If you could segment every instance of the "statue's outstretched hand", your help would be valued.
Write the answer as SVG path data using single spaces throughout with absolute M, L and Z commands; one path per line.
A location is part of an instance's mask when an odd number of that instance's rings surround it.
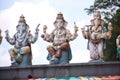
M 112 24 L 110 22 L 108 25 L 108 30 L 111 31 L 112 31 Z
M 43 28 L 43 33 L 46 33 L 47 27 L 47 25 L 44 25 Z
M 78 26 L 77 28 L 75 21 L 74 23 L 74 30 L 76 34 L 78 30 Z
M 75 32 L 79 31 L 78 30 L 78 27 L 76 25 L 74 28 Z
M 40 31 L 39 30 L 39 28 L 37 28 L 41 25 L 39 23 L 36 28 L 36 32 Z
M 5 32 L 6 36 L 10 35 L 9 34 L 9 31 L 7 29 Z

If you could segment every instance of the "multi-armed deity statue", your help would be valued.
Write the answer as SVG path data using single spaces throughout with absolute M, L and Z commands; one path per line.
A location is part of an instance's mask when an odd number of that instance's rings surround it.
M 90 60 L 94 62 L 98 61 L 97 62 L 101 61 L 99 62 L 103 61 L 103 57 L 104 57 L 103 53 L 103 49 L 107 48 L 106 47 L 105 44 L 105 40 L 108 39 L 112 38 L 111 37 L 112 26 L 110 22 L 108 25 L 108 28 L 107 28 L 102 25 L 104 25 L 104 21 L 105 20 L 101 19 L 101 16 L 100 11 L 95 11 L 94 15 L 94 19 L 91 20 L 91 25 L 87 25 L 81 29 L 82 31 L 83 37 L 86 39 L 88 39 L 88 48 L 90 51 L 90 58 L 93 60 Z
M 2 41 L 1 31 L 2 32 L 0 28 L 0 45 Z
M 45 41 L 50 42 L 53 44 L 47 47 L 47 49 L 49 54 L 48 54 L 47 58 L 50 62 L 50 64 L 62 64 L 69 63 L 69 62 L 71 59 L 72 58 L 70 45 L 69 42 L 69 41 L 73 40 L 78 36 L 77 31 L 78 31 L 78 27 L 75 26 L 74 29 L 74 34 L 70 34 L 72 33 L 67 29 L 66 30 L 67 23 L 64 19 L 63 15 L 60 11 L 60 13 L 58 13 L 56 19 L 54 23 L 55 28 L 49 35 L 46 31 L 47 27 L 45 24 L 43 30 L 44 34 L 41 35 L 41 36 Z
M 120 60 L 120 36 L 119 34 L 116 40 L 117 52 L 117 59 Z
M 17 32 L 14 34 L 13 38 L 10 37 L 9 34 L 8 30 L 4 31 L 6 32 L 6 37 L 5 37 L 8 42 L 12 45 L 14 45 L 14 48 L 11 48 L 9 51 L 10 57 L 11 55 L 11 60 L 12 66 L 21 66 L 32 65 L 32 60 L 31 62 L 32 57 L 31 44 L 31 43 L 35 43 L 36 42 L 38 38 L 38 34 L 39 30 L 38 27 L 39 25 L 36 27 L 35 36 L 31 36 L 33 35 L 30 33 L 28 24 L 27 24 L 24 16 L 22 15 L 21 14 L 19 21 L 18 20 L 18 25 L 16 27 Z

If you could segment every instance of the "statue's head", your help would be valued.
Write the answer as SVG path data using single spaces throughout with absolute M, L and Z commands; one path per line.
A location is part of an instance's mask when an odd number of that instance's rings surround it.
M 94 14 L 94 19 L 91 20 L 91 24 L 94 26 L 103 26 L 104 24 L 104 20 L 100 18 L 102 17 L 101 16 L 100 11 L 95 11 Z M 97 22 L 94 20 L 99 20 Z
M 57 15 L 56 19 L 54 23 L 54 26 L 58 28 L 64 27 L 64 28 L 67 26 L 67 22 L 65 21 L 62 13 L 60 11 Z
M 101 14 L 100 11 L 95 11 L 94 14 L 94 18 L 96 19 L 100 19 L 101 18 Z
M 18 32 L 19 31 L 28 31 L 29 27 L 26 23 L 25 17 L 22 15 L 21 14 L 19 21 L 18 20 L 18 25 L 16 27 Z

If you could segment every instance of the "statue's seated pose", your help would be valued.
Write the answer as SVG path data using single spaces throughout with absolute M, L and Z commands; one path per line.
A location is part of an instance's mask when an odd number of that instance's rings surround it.
M 0 28 L 0 45 L 2 41 L 1 31 L 2 32 Z
M 14 45 L 14 48 L 11 48 L 9 51 L 10 57 L 11 55 L 11 60 L 12 66 L 21 66 L 32 65 L 31 61 L 32 57 L 31 44 L 31 43 L 35 43 L 36 42 L 38 38 L 38 34 L 39 30 L 38 28 L 39 24 L 36 29 L 35 36 L 33 37 L 29 30 L 29 27 L 26 23 L 25 17 L 22 15 L 21 14 L 20 19 L 17 26 L 16 27 L 17 32 L 14 34 L 13 38 L 10 37 L 9 34 L 8 30 L 5 31 L 6 35 L 6 37 L 5 37 L 8 42 L 12 45 Z
M 83 37 L 86 39 L 88 39 L 88 48 L 90 51 L 90 57 L 92 60 L 90 61 L 96 61 L 94 60 L 99 61 L 103 61 L 103 48 L 104 50 L 106 46 L 105 45 L 105 39 L 110 39 L 111 37 L 112 32 L 111 34 L 112 28 L 111 23 L 108 24 L 108 29 L 102 25 L 104 25 L 104 21 L 105 20 L 101 19 L 101 16 L 100 11 L 96 11 L 94 14 L 94 19 L 91 20 L 91 25 L 87 25 L 83 28 L 81 29 L 82 31 Z
M 120 36 L 119 34 L 116 40 L 117 52 L 117 59 L 120 60 Z
M 72 58 L 70 45 L 69 42 L 70 41 L 75 39 L 78 35 L 77 36 L 78 27 L 75 26 L 74 28 L 75 30 L 74 34 L 72 35 L 68 29 L 66 29 L 67 23 L 64 19 L 63 15 L 60 11 L 60 13 L 58 13 L 56 19 L 54 23 L 55 29 L 51 32 L 53 33 L 49 34 L 46 32 L 47 27 L 45 24 L 43 30 L 44 34 L 41 35 L 41 36 L 45 41 L 50 42 L 53 44 L 47 47 L 47 49 L 49 54 L 48 54 L 47 58 L 50 62 L 50 64 L 62 64 L 69 63 L 69 62 L 71 59 Z

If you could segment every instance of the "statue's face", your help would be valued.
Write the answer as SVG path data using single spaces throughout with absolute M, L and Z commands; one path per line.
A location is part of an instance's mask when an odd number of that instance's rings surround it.
M 58 28 L 64 27 L 63 26 L 64 23 L 62 19 L 57 19 L 56 22 L 57 29 Z
M 25 31 L 26 29 L 27 28 L 25 23 L 21 22 L 19 22 L 18 25 L 18 31 Z

